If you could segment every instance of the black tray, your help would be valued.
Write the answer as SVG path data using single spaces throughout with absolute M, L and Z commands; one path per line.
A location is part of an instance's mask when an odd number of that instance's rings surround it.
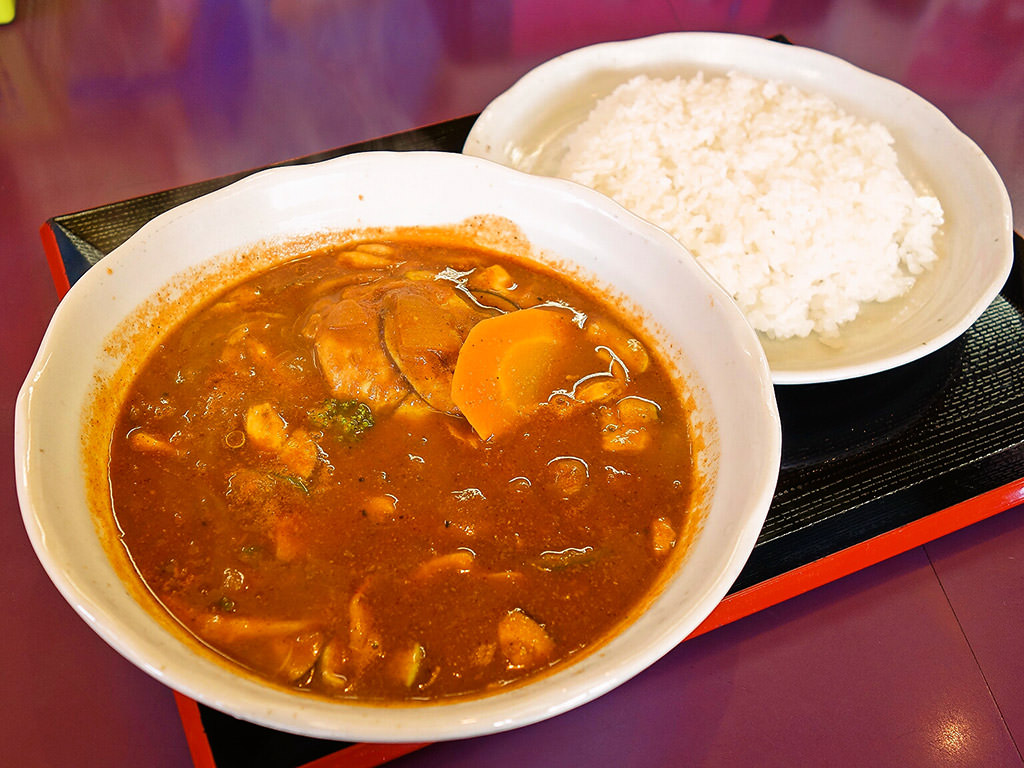
M 729 594 L 735 594 L 1024 478 L 1024 333 L 1021 268 L 1024 257 L 1024 240 L 1014 235 L 1014 271 L 1000 295 L 963 337 L 925 358 L 895 370 L 846 382 L 775 387 L 783 423 L 783 462 L 775 497 L 752 555 Z M 62 268 L 70 284 L 154 216 L 248 175 L 249 171 L 49 219 L 45 227 L 59 256 L 58 270 Z M 345 744 L 286 735 L 238 721 L 200 705 L 200 716 L 216 766 L 297 766 L 344 748 Z M 354 152 L 377 150 L 432 150 L 459 152 L 476 116 L 471 116 L 297 159 L 280 165 L 315 162 Z M 962 526 L 978 519 L 978 514 L 964 519 Z

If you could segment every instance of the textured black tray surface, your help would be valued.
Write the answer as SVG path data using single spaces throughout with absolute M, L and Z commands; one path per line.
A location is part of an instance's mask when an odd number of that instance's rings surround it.
M 928 357 L 895 370 L 847 382 L 776 387 L 783 427 L 783 465 L 773 503 L 752 555 L 731 591 L 746 588 L 1024 477 L 1024 336 L 1021 265 L 1024 260 L 1024 241 L 1014 235 L 1014 271 L 999 297 L 962 338 Z M 71 283 L 154 216 L 246 176 L 250 171 L 54 218 L 49 221 Z M 200 710 L 219 767 L 248 764 L 237 752 L 238 743 L 259 744 L 262 765 L 296 766 L 343 745 L 281 734 L 227 718 L 204 707 Z M 282 164 L 315 162 L 354 152 L 376 150 L 434 150 L 459 152 L 476 116 L 469 117 L 318 154 Z

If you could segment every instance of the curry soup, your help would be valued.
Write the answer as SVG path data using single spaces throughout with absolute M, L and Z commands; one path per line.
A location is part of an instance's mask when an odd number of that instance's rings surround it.
M 222 292 L 161 340 L 129 388 L 110 446 L 109 473 L 113 511 L 129 558 L 149 591 L 192 634 L 227 658 L 270 680 L 326 696 L 384 701 L 430 699 L 490 691 L 554 666 L 602 640 L 639 606 L 684 542 L 694 483 L 688 417 L 683 394 L 646 339 L 590 292 L 545 269 L 493 253 L 414 239 L 332 246 L 268 270 Z

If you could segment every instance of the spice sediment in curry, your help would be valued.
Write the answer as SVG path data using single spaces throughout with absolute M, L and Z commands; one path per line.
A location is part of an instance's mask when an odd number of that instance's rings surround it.
M 130 387 L 112 438 L 109 473 L 114 514 L 131 561 L 149 590 L 184 627 L 224 656 L 271 680 L 329 696 L 388 701 L 427 699 L 489 691 L 543 671 L 598 643 L 641 603 L 685 537 L 693 468 L 683 394 L 648 342 L 593 293 L 548 270 L 493 253 L 411 239 L 331 247 L 271 269 L 222 292 L 161 340 Z

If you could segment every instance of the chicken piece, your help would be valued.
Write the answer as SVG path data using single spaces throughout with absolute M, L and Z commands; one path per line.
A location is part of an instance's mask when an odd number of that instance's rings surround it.
M 343 263 L 360 268 L 375 268 L 391 266 L 394 262 L 394 248 L 384 243 L 366 242 L 358 244 L 352 248 L 339 252 L 338 257 Z
M 626 385 L 624 380 L 610 374 L 600 374 L 586 377 L 575 385 L 573 394 L 574 398 L 585 403 L 606 402 L 619 398 L 625 393 Z
M 498 643 L 503 654 L 513 669 L 524 669 L 541 665 L 551 659 L 556 645 L 542 625 L 518 608 L 503 616 L 498 624 Z
M 650 530 L 650 539 L 652 548 L 656 555 L 662 555 L 668 552 L 675 546 L 676 540 L 676 532 L 670 521 L 664 517 L 659 517 L 652 522 Z
M 289 434 L 285 420 L 270 403 L 261 403 L 248 407 L 245 418 L 245 433 L 249 442 L 260 450 L 275 454 L 282 465 L 294 475 L 308 480 L 315 469 L 319 455 L 317 446 L 311 435 L 305 429 L 297 428 Z
M 261 403 L 249 406 L 245 418 L 245 430 L 249 440 L 253 445 L 262 450 L 274 452 L 279 452 L 284 445 L 287 438 L 286 424 L 275 408 L 270 403 Z
M 269 540 L 275 557 L 283 561 L 293 560 L 302 554 L 307 547 L 302 511 L 302 498 L 310 493 L 301 478 L 241 466 L 229 475 L 225 500 L 232 516 L 245 528 Z
M 491 663 L 497 651 L 497 643 L 486 643 L 475 648 L 470 657 L 470 662 L 473 666 L 480 667 L 484 667 Z
M 638 452 L 646 449 L 651 443 L 652 435 L 649 429 L 658 418 L 657 406 L 642 398 L 625 398 L 614 408 L 607 406 L 600 406 L 598 414 L 601 431 L 602 447 L 606 450 L 616 452 Z
M 476 269 L 470 274 L 467 282 L 470 289 L 497 291 L 512 291 L 516 286 L 515 281 L 505 268 L 497 263 L 482 269 Z
M 640 452 L 649 447 L 651 440 L 651 434 L 642 428 L 635 428 L 614 424 L 608 424 L 602 432 L 602 447 L 606 450 L 614 452 Z
M 475 301 L 486 306 L 492 306 L 503 311 L 512 311 L 537 305 L 540 301 L 528 286 L 520 286 L 512 275 L 501 265 L 496 264 L 483 268 L 475 269 L 465 278 L 464 289 L 471 293 Z
M 364 304 L 350 299 L 343 299 L 320 309 L 314 341 L 317 364 L 335 397 L 341 400 L 361 400 L 378 411 L 395 405 L 405 397 L 408 391 L 406 383 L 381 346 L 379 318 Z
M 387 494 L 379 494 L 381 495 L 370 496 L 362 502 L 361 508 L 367 518 L 371 520 L 375 523 L 383 523 L 396 521 L 397 515 L 397 499 L 393 495 Z
M 307 550 L 307 542 L 300 520 L 296 514 L 278 514 L 269 518 L 266 523 L 267 534 L 273 543 L 275 556 L 279 561 L 288 562 L 295 560 Z
M 598 353 L 607 359 L 614 370 L 616 359 L 624 365 L 626 377 L 644 372 L 650 367 L 650 357 L 643 343 L 618 326 L 606 320 L 593 320 L 588 322 L 586 332 L 589 339 L 598 346 Z
M 653 401 L 635 396 L 628 396 L 619 401 L 616 407 L 620 421 L 626 426 L 637 427 L 650 425 L 660 420 L 660 406 Z
M 319 454 L 317 444 L 305 429 L 297 428 L 287 438 L 278 453 L 279 458 L 286 468 L 299 477 L 309 479 L 312 475 L 318 462 Z
M 280 323 L 285 316 L 276 313 L 256 312 L 249 315 L 246 322 L 236 327 L 224 336 L 224 345 L 220 352 L 218 359 L 228 369 L 245 376 L 254 375 L 264 379 L 275 379 L 280 375 L 281 367 L 276 365 L 268 345 L 257 336 L 265 330 L 261 326 Z

